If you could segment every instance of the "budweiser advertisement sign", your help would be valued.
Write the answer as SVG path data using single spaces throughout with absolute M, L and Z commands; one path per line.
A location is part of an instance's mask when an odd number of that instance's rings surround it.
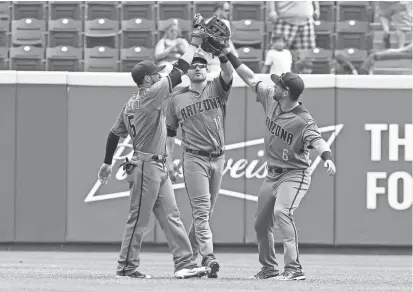
M 266 163 L 264 152 L 264 138 L 252 140 L 226 145 L 226 159 L 222 186 L 226 186 L 225 179 L 230 178 L 240 180 L 261 180 L 265 178 L 267 174 Z M 126 158 L 130 159 L 133 154 L 133 150 L 130 137 L 128 137 L 119 143 L 113 159 L 113 169 L 112 180 L 106 185 L 102 185 L 98 179 L 85 198 L 85 203 L 90 203 L 98 201 L 111 200 L 129 196 L 128 184 L 123 181 L 126 179 L 126 173 L 119 166 Z M 342 124 L 332 125 L 319 128 L 324 138 L 331 146 L 343 128 Z M 232 189 L 221 188 L 220 193 L 221 195 L 244 199 L 251 201 L 257 201 L 257 196 L 245 193 Z M 246 147 L 254 147 L 257 151 L 257 159 L 248 160 L 235 154 L 237 149 L 241 149 Z M 315 155 L 313 150 L 312 157 L 311 171 L 314 171 L 320 163 L 320 157 Z M 185 188 L 182 177 L 182 175 L 178 175 L 178 181 L 172 186 L 176 190 Z M 181 159 L 175 159 L 174 163 L 180 167 L 182 173 L 182 166 Z M 177 148 L 181 145 L 181 141 L 177 138 L 175 142 L 178 146 Z M 180 153 L 181 149 L 176 149 L 174 153 Z M 176 158 L 181 155 L 175 155 Z

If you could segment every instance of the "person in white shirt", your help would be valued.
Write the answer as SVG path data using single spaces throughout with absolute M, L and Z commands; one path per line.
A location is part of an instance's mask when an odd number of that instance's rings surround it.
M 287 49 L 285 49 L 286 43 L 284 36 L 280 34 L 274 34 L 271 39 L 271 49 L 267 52 L 265 62 L 261 72 L 264 74 L 270 73 L 272 74 L 281 75 L 282 73 L 291 72 L 292 62 L 292 57 L 291 52 Z

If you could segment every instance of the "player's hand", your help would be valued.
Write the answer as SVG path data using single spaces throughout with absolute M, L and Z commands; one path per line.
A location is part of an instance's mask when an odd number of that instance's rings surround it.
M 330 160 L 326 160 L 324 164 L 324 166 L 326 169 L 327 173 L 331 176 L 335 175 L 336 171 L 336 168 L 334 162 Z
M 231 50 L 229 41 L 224 41 L 221 46 L 221 52 L 219 56 L 219 57 L 224 56 L 230 52 Z
M 107 184 L 107 183 L 111 176 L 112 170 L 112 166 L 108 164 L 103 163 L 99 170 L 98 174 L 98 178 L 101 182 L 103 184 Z
M 178 166 L 175 163 L 171 162 L 172 163 L 168 163 L 168 170 L 169 176 L 172 182 L 176 182 L 176 174 L 181 174 L 181 173 Z

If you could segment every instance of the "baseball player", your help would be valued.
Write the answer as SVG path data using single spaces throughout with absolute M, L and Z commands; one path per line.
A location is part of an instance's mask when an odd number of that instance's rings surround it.
M 213 242 L 209 222 L 213 208 L 216 202 L 222 179 L 225 158 L 224 153 L 224 131 L 227 101 L 232 84 L 232 75 L 233 69 L 225 56 L 220 56 L 221 71 L 219 75 L 211 81 L 207 82 L 207 61 L 203 55 L 196 54 L 187 73 L 190 80 L 190 86 L 179 91 L 174 94 L 169 104 L 167 114 L 167 145 L 170 168 L 170 175 L 174 181 L 177 168 L 173 163 L 172 154 L 177 130 L 180 124 L 182 130 L 183 164 L 183 176 L 192 211 L 193 220 L 190 230 L 189 235 L 195 260 L 200 252 L 202 258 L 201 266 L 207 266 L 209 278 L 217 278 L 220 266 L 213 253 Z
M 139 272 L 137 269 L 140 263 L 140 251 L 144 233 L 149 221 L 152 210 L 165 234 L 174 259 L 175 269 L 174 277 L 185 278 L 206 275 L 206 267 L 197 267 L 194 260 L 189 239 L 180 217 L 166 165 L 166 122 L 165 103 L 175 86 L 181 82 L 181 76 L 186 73 L 191 63 L 196 50 L 202 42 L 202 38 L 196 37 L 198 29 L 194 27 L 193 37 L 187 52 L 178 60 L 170 74 L 163 78 L 159 73 L 165 66 L 156 67 L 154 63 L 148 60 L 142 61 L 135 66 L 132 72 L 132 78 L 138 87 L 137 91 L 124 105 L 108 136 L 104 162 L 99 171 L 98 177 L 104 184 L 108 180 L 112 170 L 112 159 L 120 137 L 125 138 L 130 135 L 133 141 L 134 154 L 131 160 L 122 164 L 126 172 L 131 194 L 129 215 L 126 224 L 117 269 L 117 276 L 136 278 L 150 278 L 150 276 Z
M 325 162 L 324 166 L 330 176 L 335 174 L 335 166 L 329 146 L 321 136 L 316 123 L 302 103 L 298 100 L 304 90 L 304 83 L 300 76 L 290 72 L 285 73 L 280 76 L 270 75 L 275 86 L 267 86 L 257 78 L 253 72 L 226 48 L 224 52 L 238 74 L 253 91 L 257 93 L 257 101 L 263 106 L 265 114 L 265 125 L 267 132 L 265 138 L 265 148 L 268 174 L 259 192 L 257 210 L 254 224 L 259 252 L 259 259 L 263 269 L 251 278 L 260 279 L 265 279 L 279 276 L 279 270 L 275 255 L 274 242 L 272 231 L 274 224 L 277 223 L 282 234 L 284 246 L 284 271 L 278 279 L 283 280 L 304 280 L 305 278 L 299 258 L 297 232 L 292 215 L 309 188 L 311 179 L 309 170 L 310 162 L 309 155 L 310 149 L 315 148 L 317 152 Z

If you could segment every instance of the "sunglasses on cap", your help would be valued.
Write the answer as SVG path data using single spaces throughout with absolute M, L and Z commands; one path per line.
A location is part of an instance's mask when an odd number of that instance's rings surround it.
M 203 69 L 207 67 L 207 65 L 203 64 L 191 64 L 189 67 L 189 69 L 193 70 L 197 68 L 198 67 L 201 69 Z
M 291 93 L 289 86 L 288 86 L 284 83 L 283 78 L 285 74 L 286 73 L 282 73 L 280 76 L 280 83 L 283 88 L 289 92 L 290 95 Z

